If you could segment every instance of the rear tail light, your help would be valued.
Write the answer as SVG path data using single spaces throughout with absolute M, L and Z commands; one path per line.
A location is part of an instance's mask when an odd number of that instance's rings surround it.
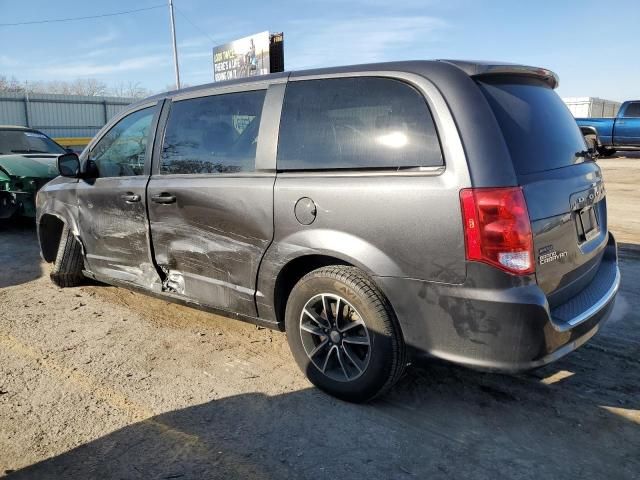
M 466 259 L 488 263 L 512 274 L 530 274 L 535 272 L 531 225 L 523 192 L 521 187 L 508 187 L 504 188 L 473 188 L 461 190 L 460 195 L 464 226 Z

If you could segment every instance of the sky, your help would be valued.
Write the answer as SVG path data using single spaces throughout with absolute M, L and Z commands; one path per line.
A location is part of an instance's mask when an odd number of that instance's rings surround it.
M 640 97 L 640 70 L 639 53 L 640 0 L 555 0 L 520 1 L 486 0 L 392 0 L 238 1 L 174 0 L 176 7 L 176 27 L 182 83 L 193 85 L 212 82 L 213 78 L 212 46 L 263 31 L 284 32 L 285 68 L 289 70 L 395 60 L 444 58 L 506 61 L 550 68 L 560 76 L 559 95 L 564 96 L 592 96 L 619 101 Z M 166 6 L 125 15 L 72 22 L 0 27 L 0 75 L 14 76 L 21 80 L 71 80 L 81 77 L 97 78 L 111 86 L 132 81 L 153 91 L 168 90 L 173 84 L 174 78 L 168 10 Z M 28 1 L 0 0 L 0 24 L 101 14 L 167 4 L 165 0 L 118 0 L 91 2 L 84 0 Z

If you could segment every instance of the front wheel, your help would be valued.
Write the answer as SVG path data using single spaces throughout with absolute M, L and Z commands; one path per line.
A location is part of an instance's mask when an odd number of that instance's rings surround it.
M 69 228 L 65 225 L 62 232 L 56 258 L 50 276 L 53 283 L 62 288 L 77 286 L 83 282 L 84 278 L 82 271 L 84 265 L 81 246 Z
M 294 287 L 288 299 L 285 320 L 288 341 L 295 360 L 312 383 L 324 391 L 341 399 L 354 402 L 365 402 L 388 391 L 401 376 L 406 365 L 405 347 L 401 332 L 390 304 L 374 283 L 359 268 L 344 266 L 329 266 L 312 271 L 301 279 Z

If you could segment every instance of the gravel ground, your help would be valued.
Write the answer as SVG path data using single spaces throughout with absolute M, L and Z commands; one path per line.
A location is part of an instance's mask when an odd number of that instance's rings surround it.
M 227 478 L 335 478 L 339 476 L 374 479 L 447 478 L 629 478 L 640 477 L 640 255 L 627 249 L 621 253 L 622 286 L 612 318 L 599 335 L 581 349 L 548 367 L 520 376 L 479 373 L 437 362 L 412 366 L 392 394 L 372 404 L 359 407 L 335 400 L 313 389 L 293 363 L 284 335 L 112 287 L 93 285 L 61 290 L 48 281 L 49 266 L 41 263 L 34 231 L 30 225 L 13 225 L 0 232 L 0 472 L 12 478 L 148 478 L 171 479 Z M 615 197 L 624 187 L 617 184 L 616 175 L 629 179 L 628 173 L 614 171 L 627 163 L 625 159 L 602 160 L 612 210 L 626 200 Z M 627 244 L 640 239 L 640 230 L 624 233 Z M 612 218 L 612 229 L 625 222 Z
M 597 160 L 603 172 L 607 194 L 607 203 L 609 218 L 609 228 L 615 233 L 618 243 L 640 245 L 640 215 L 637 210 L 640 203 L 640 152 L 626 152 L 624 156 L 603 159 Z

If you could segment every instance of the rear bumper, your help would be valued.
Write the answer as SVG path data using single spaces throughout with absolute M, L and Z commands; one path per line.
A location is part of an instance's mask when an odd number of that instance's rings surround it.
M 582 291 L 564 304 L 550 310 L 545 293 L 536 285 L 534 277 L 515 277 L 479 263 L 469 263 L 467 281 L 461 285 L 446 285 L 412 279 L 384 277 L 376 277 L 377 282 L 388 297 L 396 312 L 406 342 L 412 355 L 436 357 L 478 369 L 516 372 L 539 367 L 558 359 L 582 345 L 598 332 L 611 312 L 620 281 L 615 240 L 610 236 L 601 264 L 593 281 Z

